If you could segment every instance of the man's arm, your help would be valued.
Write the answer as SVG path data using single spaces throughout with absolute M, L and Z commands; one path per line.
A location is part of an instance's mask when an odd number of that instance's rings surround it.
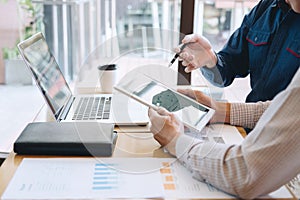
M 300 164 L 299 160 L 300 154 L 300 139 L 299 135 L 300 131 L 300 117 L 299 119 L 300 108 L 299 104 L 300 100 L 300 70 L 290 87 L 285 91 L 281 93 L 275 98 L 261 117 L 254 129 L 246 138 L 241 145 L 232 145 L 213 143 L 204 143 L 184 135 L 178 137 L 176 143 L 176 155 L 192 172 L 195 178 L 209 182 L 215 186 L 225 191 L 243 198 L 254 198 L 260 195 L 266 194 L 275 190 L 287 182 L 300 172 Z
M 265 111 L 271 103 L 271 101 L 265 101 L 267 102 L 247 103 L 231 103 L 230 106 L 230 123 L 231 125 L 240 126 L 247 128 L 253 129 L 260 118 Z
M 183 94 L 197 101 L 202 104 L 214 109 L 216 111 L 213 117 L 210 121 L 212 123 L 223 123 L 250 128 L 253 129 L 257 122 L 261 116 L 271 103 L 270 101 L 265 102 L 249 103 L 236 103 L 220 102 L 216 101 L 210 97 L 199 91 L 195 90 L 185 89 L 186 90 L 179 89 L 178 91 Z
M 299 116 L 300 110 L 300 69 L 295 76 L 287 89 L 275 97 L 275 98 L 261 117 L 253 130 L 240 145 L 223 144 L 211 142 L 206 142 L 183 134 L 183 126 L 173 113 L 170 113 L 162 108 L 157 112 L 149 108 L 149 116 L 152 124 L 150 130 L 154 134 L 154 138 L 172 154 L 177 156 L 180 161 L 192 172 L 194 177 L 200 180 L 209 182 L 220 189 L 243 198 L 254 198 L 264 194 L 270 193 L 289 181 L 300 172 L 300 139 L 299 135 L 300 131 L 300 120 Z

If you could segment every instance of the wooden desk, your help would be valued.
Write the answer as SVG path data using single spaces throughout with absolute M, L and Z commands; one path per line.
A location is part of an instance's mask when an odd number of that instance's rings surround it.
M 123 127 L 121 130 L 117 128 L 119 132 L 118 137 L 114 151 L 113 157 L 129 157 L 127 158 L 134 157 L 132 158 L 141 157 L 160 157 L 158 158 L 167 157 L 172 157 L 163 151 L 158 142 L 153 139 L 152 133 L 148 132 L 144 132 L 128 133 L 125 132 L 126 128 Z M 12 152 L 8 157 L 3 164 L 0 169 L 0 195 L 1 197 L 18 167 L 23 159 L 24 158 L 59 158 L 57 157 L 64 158 L 61 156 L 23 156 L 17 155 Z M 241 134 L 245 136 L 245 132 L 242 128 L 238 128 Z M 135 129 L 132 127 L 128 127 L 127 130 L 132 131 Z M 137 130 L 141 130 L 143 127 L 138 127 Z M 148 131 L 148 127 L 144 127 L 145 130 Z
M 119 133 L 118 138 L 113 155 L 113 157 L 171 157 L 170 155 L 165 153 L 160 147 L 160 146 L 153 138 L 152 133 Z M 24 156 L 16 155 L 15 153 L 11 153 L 0 168 L 0 197 L 3 194 L 8 184 L 22 160 L 24 158 L 47 158 L 51 157 L 56 158 L 62 156 Z

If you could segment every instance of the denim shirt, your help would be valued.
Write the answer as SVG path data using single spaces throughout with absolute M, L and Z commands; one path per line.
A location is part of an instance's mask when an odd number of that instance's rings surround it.
M 220 52 L 216 53 L 218 61 L 215 67 L 211 69 L 205 67 L 201 68 L 203 75 L 216 86 L 223 87 L 230 85 L 235 78 L 245 77 L 250 73 L 250 82 L 252 90 L 247 97 L 246 102 L 253 102 L 271 100 L 281 91 L 287 87 L 300 65 L 300 14 L 295 13 L 284 0 L 271 0 L 274 2 L 263 11 L 260 17 L 255 18 L 258 8 L 262 2 L 252 9 L 249 14 L 244 17 L 242 24 L 232 35 L 225 46 Z

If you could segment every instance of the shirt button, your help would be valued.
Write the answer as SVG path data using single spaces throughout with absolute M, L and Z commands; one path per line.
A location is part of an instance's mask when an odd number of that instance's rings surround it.
M 257 41 L 258 38 L 256 37 L 255 36 L 254 41 Z

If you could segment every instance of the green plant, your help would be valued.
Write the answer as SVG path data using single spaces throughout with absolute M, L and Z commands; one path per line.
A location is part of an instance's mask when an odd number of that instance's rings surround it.
M 24 11 L 24 14 L 30 19 L 29 23 L 25 24 L 23 36 L 19 39 L 26 39 L 28 38 L 38 31 L 42 31 L 43 29 L 43 24 L 42 5 L 40 4 L 36 4 L 32 3 L 32 0 L 18 0 L 18 3 L 20 7 L 21 12 Z
M 5 60 L 10 59 L 14 59 L 18 58 L 19 54 L 17 47 L 16 46 L 12 48 L 10 48 L 6 47 L 2 48 L 3 58 Z
M 3 53 L 3 58 L 6 59 L 15 59 L 19 57 L 19 53 L 17 47 L 17 45 L 19 42 L 28 38 L 37 32 L 42 31 L 43 31 L 43 24 L 42 5 L 40 4 L 36 4 L 32 3 L 32 0 L 17 0 L 18 6 L 20 24 L 19 31 L 20 33 L 19 38 L 16 42 L 16 45 L 12 48 L 10 48 L 6 47 L 2 49 Z M 4 3 L 8 1 L 6 0 L 0 0 L 0 2 Z

